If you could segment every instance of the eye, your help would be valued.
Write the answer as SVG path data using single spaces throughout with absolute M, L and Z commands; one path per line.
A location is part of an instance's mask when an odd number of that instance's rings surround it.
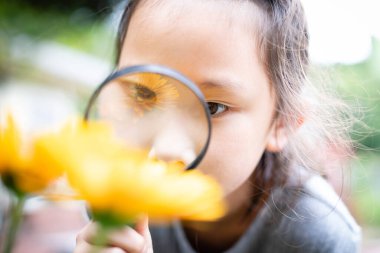
M 143 85 L 137 84 L 131 84 L 128 88 L 128 95 L 129 99 L 127 102 L 129 107 L 133 109 L 138 115 L 143 116 L 144 112 L 148 112 L 153 110 L 153 109 L 157 107 L 159 98 L 157 95 L 157 93 L 148 87 Z
M 207 103 L 208 105 L 211 116 L 217 116 L 222 113 L 228 110 L 228 106 L 227 106 L 223 104 L 213 102 L 209 102 Z
M 135 90 L 135 99 L 139 101 L 145 101 L 155 102 L 157 98 L 156 93 L 147 87 L 142 85 L 137 84 L 134 88 Z

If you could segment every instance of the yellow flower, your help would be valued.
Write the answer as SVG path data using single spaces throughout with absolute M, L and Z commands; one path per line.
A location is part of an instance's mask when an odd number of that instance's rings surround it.
M 1 128 L 0 143 L 0 173 L 5 184 L 13 190 L 20 193 L 34 193 L 43 189 L 62 174 L 62 170 L 52 166 L 42 153 L 41 155 L 40 140 L 36 141 L 32 139 L 27 143 L 21 139 L 21 131 L 17 128 L 13 118 L 9 113 L 5 127 Z M 50 141 L 44 135 L 41 140 Z
M 149 161 L 137 171 L 136 178 L 131 182 L 127 168 L 122 168 L 119 172 L 121 175 L 114 179 L 120 185 L 130 184 L 130 188 L 121 188 L 118 193 L 125 202 L 121 202 L 119 208 L 126 213 L 135 214 L 143 212 L 147 213 L 152 219 L 163 220 L 177 218 L 191 220 L 214 220 L 221 217 L 224 214 L 225 208 L 222 200 L 223 196 L 218 184 L 212 179 L 202 174 L 198 171 L 181 172 L 174 170 L 168 170 L 167 165 L 159 161 Z
M 12 168 L 16 168 L 21 167 L 23 163 L 23 159 L 21 154 L 22 150 L 21 141 L 21 133 L 17 128 L 14 120 L 12 116 L 8 113 L 6 120 L 6 124 L 2 128 L 0 125 L 0 174 L 6 170 Z
M 148 214 L 152 220 L 166 220 L 174 218 L 204 220 L 213 220 L 222 216 L 225 210 L 219 185 L 212 179 L 202 174 L 198 171 L 183 172 L 183 164 L 175 163 L 167 163 L 149 158 L 147 151 L 127 147 L 116 138 L 105 124 L 92 122 L 86 123 L 82 122 L 71 128 L 67 128 L 59 134 L 55 140 L 49 139 L 49 145 L 45 145 L 46 151 L 45 157 L 49 157 L 49 163 L 55 162 L 57 167 L 65 168 L 69 182 L 80 197 L 87 201 L 94 214 L 108 214 L 124 222 L 132 220 L 141 213 Z
M 178 169 L 172 168 L 163 162 L 149 160 L 146 156 L 143 161 L 135 157 L 130 153 L 118 161 L 111 161 L 104 160 L 100 157 L 91 164 L 69 172 L 69 179 L 73 186 L 89 204 L 95 213 L 110 213 L 123 220 L 130 220 L 142 213 L 148 214 L 151 220 L 166 220 L 176 218 L 192 220 L 214 220 L 221 217 L 225 210 L 222 200 L 222 193 L 216 182 L 197 171 L 183 172 Z

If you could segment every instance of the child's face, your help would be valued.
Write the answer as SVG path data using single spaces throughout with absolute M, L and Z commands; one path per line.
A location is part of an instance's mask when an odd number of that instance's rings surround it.
M 272 124 L 274 115 L 275 98 L 270 88 L 270 84 L 263 65 L 259 58 L 255 32 L 256 24 L 255 15 L 258 11 L 254 5 L 248 2 L 177 0 L 170 0 L 157 4 L 143 3 L 133 15 L 123 47 L 120 59 L 120 67 L 142 64 L 158 64 L 167 66 L 180 71 L 196 83 L 205 95 L 207 102 L 212 102 L 211 109 L 214 116 L 212 120 L 213 128 L 211 143 L 207 154 L 198 169 L 213 176 L 220 182 L 227 194 L 231 196 L 242 190 L 247 183 L 250 176 L 257 165 L 265 149 L 277 149 L 273 145 L 276 141 L 275 129 Z

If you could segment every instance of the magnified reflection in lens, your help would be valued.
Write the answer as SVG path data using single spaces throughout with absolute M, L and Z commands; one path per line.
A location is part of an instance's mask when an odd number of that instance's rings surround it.
M 126 77 L 122 79 L 118 80 L 120 82 L 121 86 L 126 94 L 126 106 L 132 108 L 136 114 L 138 116 L 142 117 L 145 113 L 149 112 L 154 109 L 160 109 L 162 110 L 166 107 L 170 105 L 175 105 L 176 101 L 179 97 L 178 89 L 166 78 L 164 78 L 160 75 L 151 73 L 142 73 L 137 75 Z

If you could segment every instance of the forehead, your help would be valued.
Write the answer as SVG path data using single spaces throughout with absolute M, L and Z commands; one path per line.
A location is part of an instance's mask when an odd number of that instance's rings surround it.
M 150 17 L 164 22 L 183 17 L 190 17 L 199 18 L 192 21 L 194 23 L 199 25 L 206 20 L 210 22 L 227 22 L 232 25 L 237 24 L 245 26 L 249 29 L 252 29 L 252 25 L 256 22 L 258 12 L 258 8 L 251 0 L 141 0 L 137 6 L 137 10 L 134 15 L 142 17 L 148 22 Z M 217 20 L 213 19 L 215 13 L 218 18 Z M 170 22 L 171 25 L 177 25 Z
M 248 50 L 254 52 L 256 43 L 255 39 L 256 29 L 259 12 L 257 8 L 251 1 L 217 0 L 142 0 L 133 14 L 128 30 L 128 35 L 125 41 L 131 49 L 138 44 L 142 44 L 152 46 L 157 49 L 164 44 L 173 51 L 182 52 L 187 46 L 189 50 L 196 47 L 200 48 L 207 44 L 212 44 L 225 52 L 235 46 L 234 51 Z M 124 46 L 124 50 L 129 48 Z
M 235 83 L 250 85 L 262 81 L 266 81 L 262 62 L 260 61 L 257 46 L 257 29 L 260 12 L 257 6 L 250 1 L 216 0 L 146 0 L 141 2 L 132 16 L 122 50 L 119 65 L 124 66 L 143 64 L 159 64 L 171 67 L 185 74 L 197 83 L 201 83 L 215 76 L 217 80 L 229 80 Z

